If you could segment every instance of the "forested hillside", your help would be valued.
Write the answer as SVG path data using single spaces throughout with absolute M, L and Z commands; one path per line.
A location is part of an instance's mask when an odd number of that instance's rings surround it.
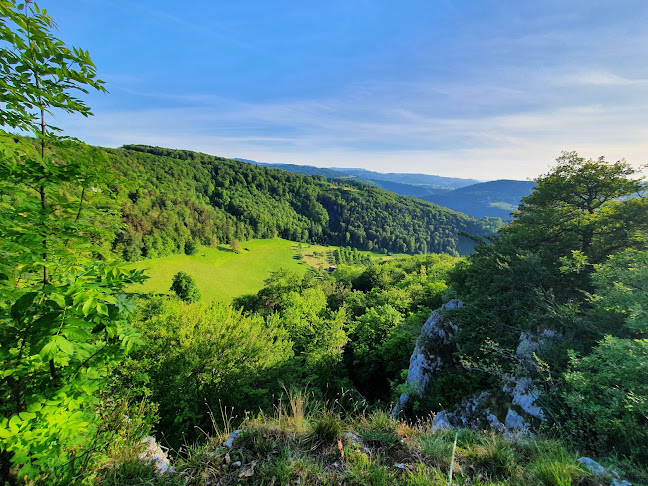
M 106 90 L 86 50 L 68 47 L 52 33 L 56 23 L 34 4 L 0 0 L 0 391 L 0 483 L 14 485 L 230 485 L 321 484 L 389 486 L 395 484 L 549 485 L 620 485 L 648 484 L 648 211 L 645 181 L 629 163 L 587 159 L 566 151 L 518 206 L 511 224 L 484 238 L 468 258 L 439 254 L 410 255 L 378 262 L 362 257 L 352 247 L 391 251 L 456 253 L 463 248 L 459 230 L 483 235 L 485 223 L 416 199 L 398 196 L 361 183 L 292 174 L 193 152 L 138 146 L 102 150 L 67 137 L 49 123 L 57 112 L 89 116 L 92 112 L 75 94 Z M 175 252 L 195 253 L 201 244 L 230 243 L 232 259 L 247 250 L 236 239 L 274 236 L 340 244 L 335 271 L 260 270 L 267 276 L 260 291 L 236 297 L 232 304 L 202 301 L 194 278 L 186 272 L 176 272 L 169 283 L 175 297 L 133 292 L 148 276 L 120 261 Z M 176 469 L 172 470 L 159 443 L 165 444 Z M 604 469 L 583 453 L 602 461 Z
M 164 255 L 175 252 L 193 253 L 197 245 L 208 245 L 240 239 L 278 237 L 299 241 L 346 246 L 375 251 L 410 253 L 444 252 L 452 254 L 467 253 L 472 247 L 471 241 L 460 234 L 483 235 L 493 231 L 494 225 L 417 199 L 404 197 L 358 182 L 343 180 L 327 180 L 321 176 L 307 176 L 193 152 L 142 146 L 126 146 L 119 149 L 102 149 L 115 172 L 128 181 L 128 197 L 123 206 L 123 220 L 127 226 L 115 245 L 127 260 Z
M 421 174 L 402 174 L 394 173 L 386 174 L 360 169 L 332 169 L 285 164 L 260 163 L 243 159 L 236 159 L 254 164 L 306 175 L 321 175 L 330 180 L 339 178 L 361 182 L 404 196 L 416 197 L 468 215 L 474 218 L 499 218 L 505 221 L 511 221 L 511 212 L 516 209 L 521 199 L 529 194 L 534 186 L 534 182 L 513 180 L 500 180 L 476 183 L 475 179 L 465 179 L 444 177 Z

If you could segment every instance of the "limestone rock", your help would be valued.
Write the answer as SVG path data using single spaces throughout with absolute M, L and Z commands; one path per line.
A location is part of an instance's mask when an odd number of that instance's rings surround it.
M 525 413 L 534 418 L 544 421 L 546 420 L 545 416 L 541 408 L 536 403 L 541 394 L 529 377 L 523 377 L 518 379 L 512 387 L 504 387 L 504 391 L 512 394 L 512 403 L 518 405 Z
M 165 449 L 156 442 L 155 438 L 151 436 L 147 436 L 142 441 L 146 446 L 145 450 L 139 454 L 139 459 L 152 464 L 157 472 L 160 476 L 168 472 L 173 472 L 174 468 L 170 464 Z
M 432 425 L 432 430 L 435 431 L 444 429 L 448 429 L 453 428 L 449 421 L 446 410 L 442 410 L 442 411 L 436 414 L 433 420 Z
M 524 433 L 528 432 L 530 425 L 526 422 L 522 416 L 512 409 L 508 409 L 508 411 L 505 420 L 505 427 L 507 432 L 511 433 L 516 432 L 520 433 Z
M 229 449 L 231 449 L 235 440 L 242 431 L 240 430 L 236 430 L 229 434 L 229 435 L 226 441 L 224 442 L 223 442 L 222 446 L 226 447 Z
M 448 319 L 442 316 L 442 311 L 454 309 L 463 306 L 462 302 L 453 300 L 443 305 L 439 310 L 433 312 L 423 326 L 411 357 L 406 385 L 421 398 L 424 394 L 435 373 L 442 369 L 444 363 L 442 358 L 443 354 L 450 354 L 455 350 L 449 348 L 452 337 L 457 330 L 456 326 Z M 409 394 L 402 394 L 399 401 L 394 410 L 394 415 L 398 415 L 409 399 Z
M 606 475 L 607 473 L 606 469 L 598 463 L 592 459 L 587 457 L 581 457 L 577 461 L 585 465 L 590 472 L 597 475 Z

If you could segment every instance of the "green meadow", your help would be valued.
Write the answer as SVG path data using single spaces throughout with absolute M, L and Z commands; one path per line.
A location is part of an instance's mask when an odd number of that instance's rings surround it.
M 329 265 L 334 264 L 333 253 L 337 247 L 312 245 L 277 238 L 273 239 L 259 239 L 241 242 L 242 251 L 237 254 L 227 244 L 216 247 L 203 247 L 194 255 L 180 254 L 137 262 L 129 268 L 145 269 L 149 278 L 143 285 L 131 288 L 133 292 L 168 294 L 172 293 L 169 289 L 175 272 L 183 271 L 193 276 L 201 292 L 203 301 L 216 300 L 222 302 L 230 302 L 233 298 L 246 294 L 257 293 L 263 286 L 264 280 L 274 271 L 280 268 L 292 269 L 302 275 L 310 267 L 327 269 Z M 362 251 L 378 260 L 393 258 L 379 253 Z
M 216 247 L 201 247 L 195 255 L 175 255 L 133 263 L 133 268 L 144 269 L 150 278 L 142 285 L 130 290 L 140 292 L 148 292 L 168 294 L 173 275 L 179 271 L 183 271 L 194 277 L 201 292 L 203 301 L 217 300 L 223 302 L 229 302 L 235 297 L 246 294 L 255 293 L 263 287 L 264 280 L 269 277 L 270 273 L 280 268 L 291 269 L 302 274 L 306 272 L 308 265 L 296 257 L 299 255 L 298 244 L 290 241 L 278 239 L 263 239 L 241 242 L 242 251 L 237 254 L 228 246 L 223 245 Z

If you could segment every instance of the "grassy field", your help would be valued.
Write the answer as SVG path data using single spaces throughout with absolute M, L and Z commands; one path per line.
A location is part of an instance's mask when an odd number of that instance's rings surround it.
M 334 252 L 337 247 L 333 246 L 312 245 L 303 243 L 294 243 L 302 255 L 303 261 L 309 265 L 317 269 L 321 267 L 325 269 L 331 265 L 335 265 L 334 256 Z M 403 254 L 395 254 L 391 256 L 388 256 L 384 254 L 367 251 L 359 251 L 360 254 L 365 255 L 370 255 L 373 259 L 378 261 L 383 260 L 388 260 L 400 256 L 407 256 Z
M 272 272 L 280 268 L 290 269 L 302 274 L 310 267 L 327 269 L 330 265 L 334 265 L 333 253 L 337 247 L 304 244 L 276 238 L 253 240 L 241 243 L 243 250 L 238 254 L 225 245 L 217 247 L 203 247 L 194 255 L 175 255 L 134 263 L 131 268 L 147 269 L 147 274 L 150 278 L 141 286 L 131 288 L 132 291 L 172 294 L 169 290 L 173 276 L 179 271 L 183 271 L 194 277 L 201 292 L 203 301 L 217 300 L 223 302 L 230 302 L 233 298 L 246 294 L 257 293 L 263 286 L 263 282 Z M 370 255 L 377 260 L 394 258 L 383 254 L 363 251 L 361 253 Z
M 308 267 L 306 263 L 294 257 L 299 254 L 297 243 L 281 239 L 265 239 L 241 242 L 243 250 L 240 254 L 234 253 L 228 246 L 222 245 L 218 247 L 203 247 L 194 255 L 176 255 L 139 262 L 133 265 L 134 268 L 147 269 L 147 274 L 150 278 L 141 286 L 134 287 L 130 290 L 141 292 L 170 293 L 169 289 L 174 274 L 181 270 L 194 277 L 201 292 L 203 301 L 217 300 L 223 302 L 229 302 L 232 298 L 246 294 L 255 293 L 263 287 L 264 280 L 274 271 L 282 267 L 296 271 L 301 274 L 305 273 Z

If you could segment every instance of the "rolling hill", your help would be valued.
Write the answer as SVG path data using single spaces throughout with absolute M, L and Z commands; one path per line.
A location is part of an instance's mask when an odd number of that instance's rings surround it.
M 504 220 L 511 220 L 510 213 L 516 209 L 522 197 L 529 195 L 536 183 L 529 181 L 505 180 L 497 180 L 465 186 L 443 194 L 422 196 L 423 199 L 457 211 L 462 212 L 476 218 L 489 217 L 498 217 Z
M 334 169 L 292 164 L 282 164 L 262 163 L 244 159 L 234 159 L 255 164 L 307 175 L 320 175 L 330 179 L 347 179 L 359 181 L 401 195 L 419 198 L 466 214 L 477 219 L 485 217 L 496 217 L 510 222 L 510 212 L 517 208 L 521 198 L 529 194 L 534 186 L 534 182 L 511 180 L 501 180 L 485 182 L 479 182 L 474 179 L 453 178 L 423 174 L 395 173 L 382 173 L 361 169 Z
M 416 198 L 404 197 L 355 180 L 339 179 L 328 181 L 321 175 L 308 176 L 194 152 L 136 145 L 130 145 L 117 149 L 99 149 L 116 172 L 125 182 L 114 190 L 128 195 L 123 204 L 123 220 L 127 227 L 115 243 L 115 247 L 126 259 L 135 260 L 144 257 L 158 257 L 180 252 L 191 254 L 198 245 L 215 245 L 232 241 L 276 237 L 319 244 L 336 245 L 383 252 L 410 253 L 444 252 L 452 254 L 464 254 L 472 250 L 472 241 L 461 234 L 483 235 L 491 232 L 495 226 Z

